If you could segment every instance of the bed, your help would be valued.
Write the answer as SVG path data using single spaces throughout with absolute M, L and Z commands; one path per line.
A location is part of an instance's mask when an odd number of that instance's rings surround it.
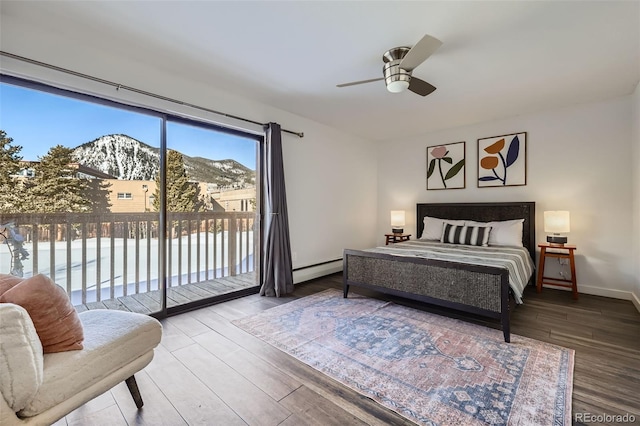
M 376 291 L 500 320 L 505 342 L 510 342 L 509 314 L 515 304 L 521 302 L 523 288 L 533 282 L 533 260 L 535 256 L 535 203 L 530 202 L 496 203 L 417 203 L 417 239 L 388 246 L 363 250 L 345 249 L 343 260 L 343 283 L 344 297 L 347 298 L 351 286 L 368 288 Z M 525 253 L 516 255 L 513 247 L 504 247 L 508 254 L 502 254 L 496 246 L 482 247 L 466 247 L 462 244 L 444 244 L 432 241 L 428 242 L 420 239 L 424 231 L 426 236 L 433 230 L 425 228 L 425 216 L 429 225 L 433 217 L 453 221 L 469 221 L 482 222 L 522 220 L 522 247 L 519 251 Z M 522 257 L 526 267 L 508 265 L 511 261 L 500 263 L 502 258 Z M 449 246 L 461 254 L 448 254 L 443 246 Z M 465 253 L 468 248 L 474 253 Z

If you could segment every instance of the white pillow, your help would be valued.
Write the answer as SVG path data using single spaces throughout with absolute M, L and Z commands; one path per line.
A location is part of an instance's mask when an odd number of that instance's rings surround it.
M 0 392 L 11 409 L 18 412 L 28 405 L 35 396 L 43 381 L 43 348 L 36 332 L 33 322 L 25 309 L 18 305 L 10 303 L 0 303 L 0 360 Z
M 465 220 L 448 220 L 425 216 L 423 221 L 424 227 L 420 240 L 425 240 L 440 241 L 442 236 L 444 224 L 461 225 L 465 224 Z
M 465 225 L 470 226 L 489 226 L 492 228 L 490 234 L 488 242 L 489 246 L 502 246 L 523 247 L 522 239 L 523 231 L 523 225 L 524 219 L 516 219 L 514 220 L 483 222 L 469 221 L 465 221 Z

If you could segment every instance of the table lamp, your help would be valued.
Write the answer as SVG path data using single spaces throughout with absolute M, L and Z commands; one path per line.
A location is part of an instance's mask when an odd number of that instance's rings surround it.
M 544 231 L 547 233 L 551 233 L 554 235 L 547 235 L 547 242 L 554 244 L 559 244 L 564 245 L 567 241 L 567 237 L 559 234 L 570 232 L 570 213 L 567 211 L 544 211 Z
M 391 220 L 392 232 L 395 234 L 402 234 L 404 230 L 402 228 L 405 224 L 405 211 L 391 211 Z

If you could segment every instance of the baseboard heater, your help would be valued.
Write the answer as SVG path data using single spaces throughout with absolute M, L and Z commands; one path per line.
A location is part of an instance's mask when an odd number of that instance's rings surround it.
M 307 269 L 316 267 L 336 262 L 342 262 L 344 258 L 338 258 L 334 260 L 330 260 L 314 264 L 304 266 L 293 269 L 293 272 L 301 271 Z

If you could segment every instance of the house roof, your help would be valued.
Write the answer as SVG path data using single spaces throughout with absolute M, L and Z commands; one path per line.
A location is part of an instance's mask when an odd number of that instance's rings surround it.
M 371 140 L 395 139 L 437 130 L 632 94 L 640 78 L 640 1 L 519 1 L 499 2 L 417 1 L 411 2 L 321 1 L 287 2 L 265 1 L 171 1 L 161 2 L 65 1 L 29 2 L 4 0 L 0 5 L 3 27 L 10 21 L 38 26 L 50 31 L 72 34 L 74 38 L 112 56 L 139 62 L 252 99 Z M 426 98 L 407 92 L 396 94 L 388 93 L 382 81 L 337 89 L 336 84 L 382 76 L 382 54 L 391 47 L 412 45 L 426 33 L 440 39 L 444 44 L 413 73 L 438 88 Z M 19 45 L 15 26 L 1 30 L 2 51 Z M 62 52 L 66 46 L 52 46 Z
M 89 176 L 93 178 L 104 179 L 118 179 L 115 176 L 108 174 L 96 169 L 74 162 L 75 163 L 69 163 L 69 166 L 74 169 L 79 173 Z M 21 160 L 20 162 L 22 167 L 26 168 L 30 168 L 39 164 L 40 164 L 40 161 Z

